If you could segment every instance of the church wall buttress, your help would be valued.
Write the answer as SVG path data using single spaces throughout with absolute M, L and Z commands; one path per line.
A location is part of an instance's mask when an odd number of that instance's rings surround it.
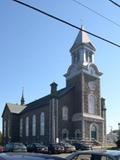
M 74 104 L 75 102 L 74 111 L 72 112 L 77 113 L 75 112 L 79 113 L 78 112 L 82 113 L 82 74 L 78 75 L 73 78 L 69 80 L 68 79 L 66 83 L 67 87 L 72 87 L 73 85 L 75 89 L 74 90 Z

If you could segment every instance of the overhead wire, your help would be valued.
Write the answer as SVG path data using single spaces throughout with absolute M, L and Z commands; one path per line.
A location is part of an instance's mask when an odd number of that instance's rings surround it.
M 120 24 L 117 23 L 109 18 L 108 18 L 100 13 L 99 13 L 96 11 L 85 5 L 79 1 L 77 0 L 71 0 L 74 2 L 78 4 L 79 5 L 80 5 L 85 8 L 97 15 L 101 17 L 115 25 L 119 27 L 120 27 Z
M 109 1 L 118 7 L 120 7 L 120 4 L 119 4 L 112 0 L 107 0 Z
M 25 3 L 18 0 L 12 0 L 20 4 L 32 9 L 45 15 L 56 20 L 61 22 L 74 28 L 82 31 L 87 33 L 88 34 L 93 36 L 106 42 L 115 46 L 120 47 L 120 45 L 106 39 L 100 36 L 90 32 L 81 28 L 74 25 L 70 23 L 55 16 L 41 10 L 30 5 Z

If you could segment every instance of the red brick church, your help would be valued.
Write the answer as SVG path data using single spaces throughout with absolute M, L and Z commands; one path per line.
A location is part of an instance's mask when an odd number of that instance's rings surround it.
M 63 89 L 57 91 L 57 85 L 55 82 L 51 83 L 51 93 L 45 96 L 27 104 L 24 103 L 24 95 L 22 95 L 21 101 L 20 105 L 16 104 L 6 103 L 2 116 L 3 122 L 3 127 L 4 143 L 13 142 L 17 142 L 30 143 L 34 142 L 47 143 L 54 143 L 60 141 L 72 139 L 81 140 L 96 140 L 103 144 L 106 138 L 106 114 L 105 99 L 101 97 L 100 78 L 102 74 L 99 70 L 94 61 L 95 52 L 96 50 L 94 46 L 91 42 L 87 33 L 83 31 L 79 31 L 79 32 L 70 50 L 71 56 L 71 63 L 65 75 L 66 85 Z

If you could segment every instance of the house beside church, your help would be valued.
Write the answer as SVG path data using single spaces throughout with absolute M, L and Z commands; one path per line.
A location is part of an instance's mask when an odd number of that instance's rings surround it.
M 70 139 L 83 140 L 95 140 L 103 144 L 106 138 L 106 112 L 105 99 L 101 97 L 101 92 L 100 79 L 102 74 L 95 63 L 94 58 L 96 49 L 90 40 L 88 34 L 81 29 L 78 34 L 70 50 L 71 56 L 71 63 L 65 75 L 66 85 L 63 89 L 57 90 L 57 84 L 54 82 L 50 84 L 51 90 L 49 94 L 25 105 L 24 96 L 22 93 L 21 103 L 20 105 L 16 104 L 6 103 L 2 116 L 3 122 L 3 128 L 4 144 L 5 144 L 11 141 L 14 142 L 33 143 L 31 142 L 49 143 L 53 143 L 61 141 Z

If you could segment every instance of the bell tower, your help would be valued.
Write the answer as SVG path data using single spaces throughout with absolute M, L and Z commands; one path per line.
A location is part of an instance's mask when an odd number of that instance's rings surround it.
M 96 50 L 93 44 L 92 44 L 88 35 L 85 31 L 83 27 L 82 26 L 70 50 L 71 56 L 71 64 L 68 69 L 66 75 L 65 73 L 66 83 L 66 87 L 70 87 L 74 88 L 74 93 L 73 91 L 74 97 L 73 95 L 74 99 L 73 101 L 74 105 L 72 109 L 73 114 L 72 118 L 73 126 L 76 121 L 78 122 L 80 127 L 79 129 L 82 133 L 81 138 L 83 139 L 87 139 L 91 140 L 94 139 L 99 141 L 104 139 L 105 122 L 103 116 L 101 104 L 101 100 L 100 81 L 100 77 L 102 74 L 98 69 L 95 63 L 94 56 L 95 58 L 95 52 Z
M 95 48 L 90 41 L 90 38 L 89 38 L 87 33 L 83 31 L 85 30 L 84 29 L 82 25 L 81 30 L 76 38 L 74 43 L 70 50 L 72 58 L 72 64 L 80 65 L 81 67 L 81 65 L 85 66 L 91 63 L 94 63 L 94 53 L 96 49 Z
M 66 80 L 68 80 L 74 77 L 79 74 L 79 73 L 83 71 L 84 73 L 85 69 L 87 71 L 89 70 L 89 66 L 92 64 L 94 64 L 94 58 L 96 49 L 95 48 L 93 44 L 92 44 L 88 35 L 85 31 L 82 25 L 81 28 L 81 29 L 78 34 L 70 50 L 71 56 L 71 64 L 69 68 L 68 69 L 67 73 L 65 74 Z

